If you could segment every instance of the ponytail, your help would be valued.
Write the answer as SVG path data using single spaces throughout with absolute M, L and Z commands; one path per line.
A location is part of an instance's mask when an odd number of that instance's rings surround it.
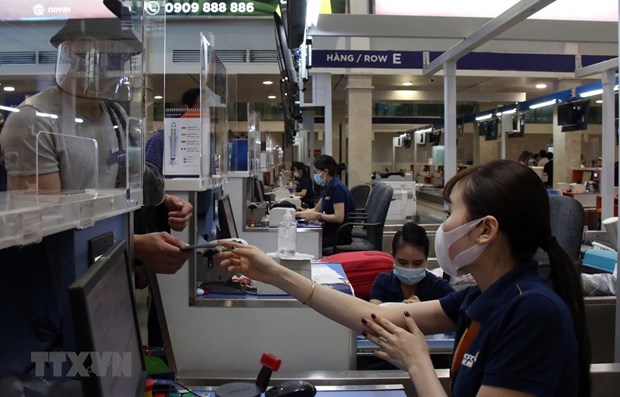
M 550 263 L 550 279 L 553 289 L 563 300 L 567 305 L 571 313 L 579 348 L 579 369 L 580 373 L 579 392 L 579 396 L 588 397 L 591 395 L 591 384 L 590 375 L 591 353 L 589 337 L 586 325 L 585 310 L 583 291 L 578 265 L 558 243 L 555 237 L 551 237 L 547 242 L 541 245 L 541 248 L 547 252 Z

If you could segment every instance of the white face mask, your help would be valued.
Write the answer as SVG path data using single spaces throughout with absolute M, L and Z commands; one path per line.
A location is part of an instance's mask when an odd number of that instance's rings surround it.
M 452 276 L 460 276 L 466 274 L 466 272 L 461 272 L 460 269 L 474 262 L 482 253 L 486 248 L 488 244 L 476 244 L 469 248 L 457 254 L 455 258 L 451 259 L 449 253 L 450 247 L 457 241 L 463 237 L 477 226 L 481 222 L 483 218 L 481 218 L 462 225 L 448 232 L 444 232 L 442 223 L 436 233 L 435 242 L 435 250 L 438 262 L 443 271 Z

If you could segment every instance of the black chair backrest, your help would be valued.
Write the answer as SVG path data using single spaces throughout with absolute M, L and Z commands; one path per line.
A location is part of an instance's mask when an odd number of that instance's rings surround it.
M 356 211 L 361 211 L 365 210 L 371 191 L 372 187 L 368 184 L 362 184 L 351 187 L 350 191 L 354 202 Z
M 568 196 L 549 195 L 551 230 L 558 242 L 570 256 L 576 260 L 579 259 L 582 240 L 583 239 L 584 211 L 582 204 L 578 201 Z M 544 264 L 549 262 L 547 254 L 543 250 L 539 248 L 534 258 L 540 263 Z
M 388 211 L 393 195 L 393 188 L 390 186 L 383 183 L 377 182 L 373 187 L 367 203 L 367 217 L 366 222 L 371 223 L 380 223 L 379 227 L 367 227 L 367 239 L 372 242 L 377 250 L 382 250 L 383 231 Z
M 551 229 L 558 242 L 566 251 L 570 256 L 576 259 L 579 258 L 583 236 L 584 214 L 584 210 L 582 204 L 578 201 L 570 197 L 564 196 L 555 196 L 549 196 L 550 204 L 550 215 Z

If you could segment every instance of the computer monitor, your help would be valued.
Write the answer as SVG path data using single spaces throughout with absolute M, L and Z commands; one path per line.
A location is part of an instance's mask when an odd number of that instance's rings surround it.
M 229 195 L 225 195 L 218 199 L 218 219 L 219 227 L 217 233 L 217 238 L 221 239 L 226 238 L 237 238 L 239 237 L 237 229 L 231 204 Z
M 81 378 L 84 395 L 96 397 L 143 396 L 146 375 L 133 292 L 133 286 L 127 256 L 125 239 L 116 243 L 89 268 L 86 273 L 70 285 L 69 291 L 76 336 L 76 348 L 79 352 L 88 354 L 83 366 L 91 371 L 88 375 Z M 100 365 L 96 366 L 98 356 Z
M 261 203 L 265 201 L 264 194 L 264 186 L 262 181 L 258 178 L 254 178 L 254 198 L 255 202 Z
M 558 125 L 562 127 L 562 132 L 587 130 L 590 105 L 590 100 L 583 100 L 575 101 L 564 104 L 558 105 L 557 110 Z

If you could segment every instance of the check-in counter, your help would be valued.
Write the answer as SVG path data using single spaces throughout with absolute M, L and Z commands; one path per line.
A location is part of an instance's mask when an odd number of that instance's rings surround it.
M 52 348 L 62 351 L 76 351 L 74 327 L 68 289 L 70 284 L 85 273 L 95 257 L 102 254 L 116 241 L 130 241 L 130 213 L 140 207 L 142 200 L 142 190 L 102 189 L 98 191 L 52 193 L 48 192 L 24 191 L 0 192 L 0 282 L 0 299 L 2 310 L 0 321 L 0 349 L 3 353 L 3 359 L 0 363 L 0 376 L 10 373 L 21 373 L 34 366 L 31 356 L 32 352 L 42 352 Z M 57 335 L 63 336 L 55 341 Z
M 158 313 L 165 322 L 163 332 L 169 360 L 178 377 L 182 378 L 193 371 L 233 371 L 254 371 L 260 367 L 259 360 L 263 352 L 268 352 L 282 358 L 283 364 L 279 373 L 284 374 L 296 371 L 325 370 L 355 370 L 356 347 L 354 331 L 330 320 L 288 296 L 262 295 L 196 295 L 196 285 L 190 282 L 190 273 L 196 270 L 189 264 L 173 275 L 158 275 L 154 293 L 160 296 L 164 313 Z M 344 281 L 331 287 L 352 293 L 350 286 Z M 336 265 L 339 273 L 344 276 L 341 265 Z

